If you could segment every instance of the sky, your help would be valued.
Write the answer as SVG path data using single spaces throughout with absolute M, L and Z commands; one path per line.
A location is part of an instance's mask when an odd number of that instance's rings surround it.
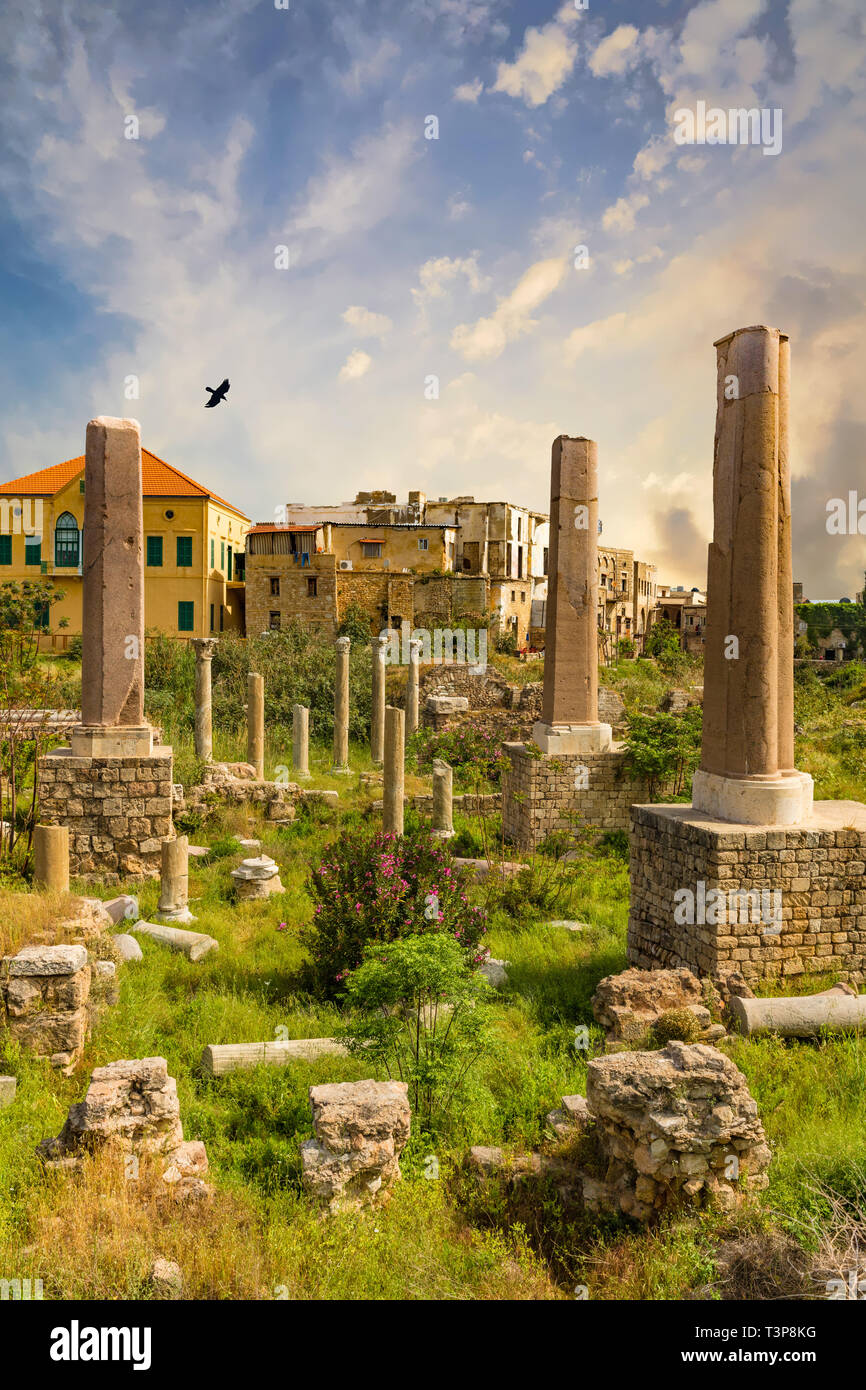
M 547 511 L 551 441 L 562 432 L 598 441 L 604 539 L 658 565 L 660 582 L 704 586 L 711 527 L 716 338 L 751 323 L 775 326 L 791 335 L 794 571 L 809 597 L 852 596 L 864 586 L 866 536 L 827 534 L 827 503 L 853 491 L 866 500 L 866 180 L 866 10 L 858 0 L 591 0 L 580 10 L 573 0 L 149 0 L 148 5 L 3 0 L 0 36 L 0 480 L 10 479 L 83 453 L 86 421 L 97 414 L 138 418 L 144 446 L 262 521 L 282 502 L 335 503 L 371 488 L 513 502 Z M 678 143 L 679 112 L 699 104 L 782 112 L 778 152 L 759 144 Z M 227 402 L 204 413 L 205 387 L 231 380 Z

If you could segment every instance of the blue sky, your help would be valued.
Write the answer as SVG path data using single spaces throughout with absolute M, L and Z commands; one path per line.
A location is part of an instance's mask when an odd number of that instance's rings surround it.
M 865 538 L 826 535 L 826 500 L 858 488 L 864 497 L 864 195 L 866 39 L 859 0 L 590 0 L 588 5 L 472 0 L 290 0 L 286 11 L 265 0 L 137 6 L 7 0 L 0 24 L 0 290 L 0 472 L 10 478 L 82 452 L 86 420 L 97 413 L 139 418 L 145 445 L 258 518 L 269 519 L 281 501 L 335 502 L 372 486 L 512 500 L 546 508 L 551 439 L 564 432 L 598 440 L 605 538 L 656 562 L 665 581 L 703 584 L 710 532 L 716 338 L 738 326 L 768 322 L 792 335 L 795 571 L 815 597 L 861 589 Z M 754 146 L 676 145 L 673 112 L 698 103 L 782 109 L 783 146 L 775 157 Z M 227 404 L 204 413 L 204 386 L 232 380 Z M 289 269 L 275 268 L 275 247 L 289 247 Z M 438 118 L 438 139 L 425 139 L 427 117 Z M 131 375 L 140 380 L 139 399 L 124 396 Z M 438 400 L 424 393 L 428 377 L 439 378 Z M 124 138 L 130 115 L 138 121 L 139 139 Z M 577 245 L 587 247 L 589 265 L 575 267 Z

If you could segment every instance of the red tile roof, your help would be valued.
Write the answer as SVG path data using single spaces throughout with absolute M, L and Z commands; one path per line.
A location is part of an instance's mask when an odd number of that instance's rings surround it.
M 234 511 L 244 519 L 249 520 L 237 507 L 202 486 L 146 449 L 142 449 L 142 492 L 144 497 L 176 497 L 185 496 L 206 497 Z M 83 455 L 0 485 L 0 494 L 20 496 L 30 495 L 53 496 L 83 471 L 86 462 Z

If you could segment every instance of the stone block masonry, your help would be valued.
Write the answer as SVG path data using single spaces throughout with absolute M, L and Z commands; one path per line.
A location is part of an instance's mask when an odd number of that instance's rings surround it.
M 38 765 L 39 817 L 44 824 L 62 824 L 68 826 L 70 871 L 74 876 L 115 884 L 126 878 L 159 878 L 162 840 L 172 833 L 172 749 L 158 745 L 149 756 L 94 758 L 73 756 L 69 748 L 56 749 L 41 758 Z
M 506 743 L 503 748 L 510 767 L 503 775 L 502 812 L 504 838 L 525 850 L 533 850 L 554 831 L 567 831 L 583 826 L 593 826 L 603 830 L 628 829 L 630 806 L 648 795 L 648 785 L 627 775 L 625 764 L 626 753 L 615 748 L 609 752 L 543 756 L 529 753 L 523 743 Z
M 854 802 L 815 802 L 813 816 L 804 827 L 756 827 L 719 821 L 686 805 L 632 806 L 631 859 L 631 911 L 628 933 L 628 964 L 645 968 L 685 966 L 702 975 L 717 976 L 734 966 L 749 980 L 829 972 L 856 986 L 866 981 L 866 807 Z M 727 894 L 727 910 L 693 913 L 694 918 L 720 916 L 719 924 L 699 920 L 679 925 L 675 919 L 675 892 L 685 889 L 695 893 L 702 882 L 705 896 L 713 888 Z M 781 930 L 749 919 L 758 913 L 733 909 L 729 895 L 764 891 L 781 893 Z

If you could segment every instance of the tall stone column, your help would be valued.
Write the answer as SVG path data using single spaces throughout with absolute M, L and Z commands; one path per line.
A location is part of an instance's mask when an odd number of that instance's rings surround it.
M 85 492 L 82 568 L 82 720 L 71 733 L 72 755 L 101 757 L 148 756 L 152 751 L 152 731 L 144 718 L 144 585 L 142 486 L 140 427 L 136 420 L 99 417 L 88 422 L 86 433 Z
M 38 825 L 34 826 L 33 839 L 34 860 L 33 879 L 34 886 L 56 891 L 69 891 L 69 831 L 66 825 Z
M 533 739 L 543 752 L 560 754 L 604 752 L 612 745 L 611 727 L 598 721 L 598 486 L 597 445 L 589 439 L 560 436 L 553 442 L 551 476 L 549 582 L 545 644 L 545 664 L 542 718 L 533 728 Z
M 384 758 L 385 701 L 386 679 L 385 661 L 387 646 L 387 638 L 381 634 L 371 640 L 372 686 L 371 739 L 371 757 L 374 765 L 382 765 Z
M 347 776 L 350 772 L 349 763 L 349 673 L 350 639 L 344 636 L 337 639 L 336 646 L 335 702 L 334 709 L 333 773 Z
M 409 660 L 407 676 L 406 707 L 406 738 L 410 737 L 417 731 L 419 720 L 419 694 L 421 641 L 417 639 L 411 639 L 409 645 Z
M 296 777 L 301 780 L 310 779 L 309 760 L 309 708 L 298 704 L 293 704 L 293 770 Z
M 404 828 L 404 767 L 405 745 L 405 712 L 397 707 L 385 706 L 385 745 L 383 779 L 383 827 L 386 832 L 402 837 Z
M 264 776 L 264 679 L 262 675 L 250 672 L 248 676 L 247 705 L 247 761 L 255 767 L 257 779 L 263 780 Z
M 450 839 L 454 834 L 452 813 L 453 803 L 453 774 L 451 766 L 443 760 L 435 759 L 433 763 L 433 774 L 432 781 L 433 789 L 432 830 L 435 838 Z
M 157 912 L 165 921 L 189 923 L 195 920 L 188 907 L 188 836 L 182 835 L 162 841 L 161 853 L 160 895 Z
M 693 782 L 693 807 L 724 820 L 747 824 L 793 825 L 811 817 L 813 779 L 793 768 L 793 607 L 788 429 L 789 349 L 787 337 L 775 329 L 758 326 L 739 330 L 717 341 L 717 410 L 714 459 L 714 539 L 709 548 L 702 760 Z
M 196 662 L 195 673 L 195 713 L 194 736 L 196 758 L 206 762 L 211 762 L 213 753 L 212 742 L 212 677 L 211 664 L 217 642 L 215 638 L 193 639 Z

